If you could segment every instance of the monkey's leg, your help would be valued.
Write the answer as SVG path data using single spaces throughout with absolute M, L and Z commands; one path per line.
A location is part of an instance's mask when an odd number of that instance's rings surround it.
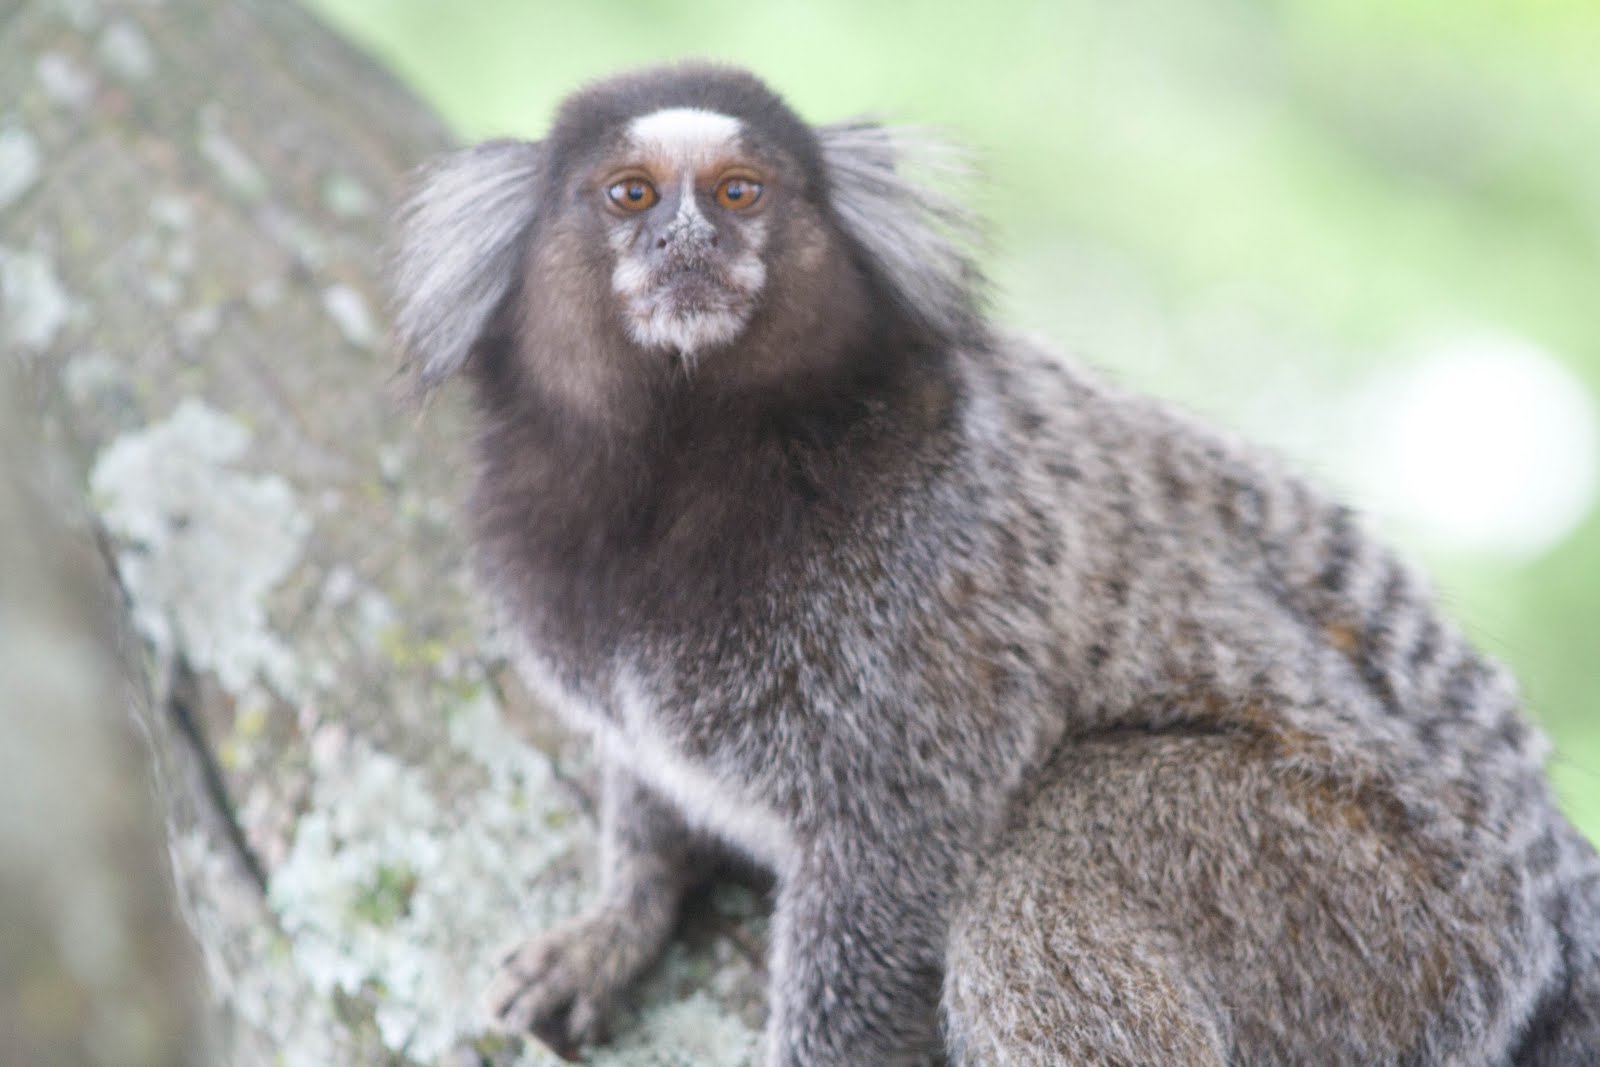
M 997 842 L 954 915 L 950 931 L 942 1006 L 947 1050 L 957 1067 L 1043 1067 L 1067 1063 L 1089 1067 L 1220 1067 L 1229 1062 L 1228 1044 L 1205 990 L 1187 973 L 1180 941 L 1156 923 L 1141 899 L 1118 886 L 1118 872 L 1101 869 L 1106 856 L 1128 853 L 1127 867 L 1146 866 L 1146 850 L 1162 848 L 1134 814 L 1149 803 L 1148 782 L 1100 772 L 1090 758 L 1076 752 L 1077 759 L 1057 757 L 1041 771 L 1042 788 L 1019 799 L 1012 826 Z M 1109 811 L 1096 811 L 1086 800 L 1098 800 L 1103 791 Z
M 944 994 L 946 1040 L 952 1063 L 961 1067 L 1049 1067 L 1068 1063 L 1085 1067 L 1221 1067 L 1229 1062 L 1226 1045 L 1204 996 L 1191 984 L 1170 946 L 1110 900 L 1092 897 L 1040 900 L 1040 895 L 1025 889 L 983 897 L 981 922 L 959 924 L 952 932 Z
M 951 924 L 944 1009 L 950 1043 L 960 1064 L 1168 1064 L 1269 1063 L 1277 1065 L 1503 1063 L 1531 993 L 1523 976 L 1547 939 L 1529 908 L 1517 864 L 1485 843 L 1469 848 L 1420 824 L 1382 780 L 1351 763 L 1320 759 L 1314 738 L 1197 730 L 1188 734 L 1132 731 L 1072 741 L 1043 770 L 1038 791 L 1023 800 Z
M 601 806 L 601 896 L 597 902 L 580 915 L 523 943 L 505 958 L 485 997 L 488 1007 L 501 1027 L 515 1033 L 531 1032 L 558 1050 L 595 1038 L 598 1025 L 614 997 L 658 956 L 671 932 L 684 891 L 701 873 L 699 843 L 672 808 L 612 761 L 605 768 Z

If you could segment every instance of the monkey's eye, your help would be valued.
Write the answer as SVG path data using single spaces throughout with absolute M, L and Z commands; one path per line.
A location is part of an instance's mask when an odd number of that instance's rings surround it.
M 611 185 L 607 190 L 607 195 L 611 202 L 628 212 L 638 212 L 649 208 L 655 204 L 659 198 L 655 187 L 648 181 L 642 178 L 634 177 L 621 180 Z
M 725 179 L 717 186 L 715 194 L 718 205 L 733 210 L 743 210 L 751 207 L 761 198 L 763 186 L 760 182 L 744 177 L 734 176 Z

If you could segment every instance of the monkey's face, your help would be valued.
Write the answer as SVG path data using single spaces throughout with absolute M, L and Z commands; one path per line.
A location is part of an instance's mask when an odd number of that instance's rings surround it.
M 861 121 L 812 128 L 751 74 L 729 68 L 690 64 L 634 72 L 592 85 L 566 98 L 542 142 L 496 141 L 452 154 L 426 170 L 402 211 L 395 258 L 396 331 L 427 389 L 475 360 L 488 382 L 505 391 L 530 386 L 529 395 L 620 426 L 641 425 L 631 401 L 647 404 L 698 396 L 771 405 L 848 387 L 909 338 L 920 352 L 983 343 L 976 274 L 966 251 L 972 228 L 959 208 L 938 190 L 903 174 L 901 164 L 960 172 L 925 136 Z M 704 369 L 693 376 L 677 373 L 697 361 Z
M 590 171 L 586 192 L 601 218 L 612 257 L 611 288 L 627 335 L 641 348 L 693 358 L 738 339 L 757 307 L 768 280 L 764 257 L 773 205 L 783 194 L 779 163 L 747 145 L 741 121 L 719 112 L 676 106 L 642 115 L 628 122 L 617 149 Z

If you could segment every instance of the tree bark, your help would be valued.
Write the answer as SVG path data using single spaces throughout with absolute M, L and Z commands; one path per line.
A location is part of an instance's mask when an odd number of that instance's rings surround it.
M 1 782 L 0 809 L 64 813 L 44 852 L 60 877 L 113 885 L 108 914 L 136 920 L 94 927 L 44 874 L 26 882 L 0 825 L 6 868 L 7 982 L 46 990 L 0 1009 L 0 1061 L 99 1062 L 67 1044 L 8 1045 L 64 1035 L 117 1050 L 108 1063 L 232 1062 L 237 1064 L 556 1063 L 546 1050 L 484 1035 L 477 997 L 501 948 L 574 911 L 590 889 L 593 837 L 583 752 L 532 708 L 508 672 L 472 594 L 459 516 L 466 434 L 460 398 L 446 395 L 419 419 L 394 401 L 377 276 L 387 211 L 405 171 L 449 143 L 441 124 L 388 76 L 296 6 L 277 0 L 22 0 L 0 16 L 0 332 L 12 400 L 30 419 L 7 419 L 9 468 L 71 488 L 58 512 L 89 505 L 75 540 L 44 523 L 48 508 L 0 500 L 0 514 L 35 515 L 28 534 L 0 529 L 0 558 L 38 580 L 27 599 L 7 584 L 1 621 L 57 618 L 91 658 L 121 668 L 59 697 L 13 698 L 25 681 L 52 677 L 6 637 L 7 724 L 49 764 L 48 792 L 10 796 L 37 778 Z M 759 910 L 749 893 L 724 887 L 648 980 L 592 1063 L 753 1062 L 760 1011 Z M 187 1006 L 183 938 L 160 921 L 168 857 L 139 822 L 144 761 L 159 778 L 170 862 L 208 991 L 205 1026 Z M 143 710 L 145 744 L 135 741 L 125 709 Z M 50 971 L 92 981 L 25 984 Z M 118 966 L 83 969 L 116 947 Z
M 150 724 L 148 698 L 135 665 L 118 655 L 130 650 L 83 507 L 64 492 L 61 468 L 15 461 L 41 429 L 16 410 L 11 392 L 0 392 L 0 570 L 0 701 L 6 733 L 0 757 L 0 1063 L 137 1067 L 209 1063 L 191 940 L 176 911 L 153 788 L 134 726 Z

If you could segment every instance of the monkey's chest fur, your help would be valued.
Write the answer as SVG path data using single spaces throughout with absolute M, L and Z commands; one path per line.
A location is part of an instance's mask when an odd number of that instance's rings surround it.
M 793 844 L 857 793 L 1003 791 L 1043 758 L 1049 732 L 1042 658 L 1052 655 L 1036 576 L 1013 613 L 996 613 L 988 606 L 1029 586 L 1018 549 L 997 542 L 983 516 L 991 490 L 969 474 L 958 407 L 921 420 L 916 435 L 859 404 L 844 412 L 657 426 L 605 447 L 503 411 L 486 419 L 474 513 L 487 583 L 516 634 L 522 670 L 538 695 L 701 825 L 780 869 Z M 963 825 L 952 831 L 961 840 L 987 829 Z

